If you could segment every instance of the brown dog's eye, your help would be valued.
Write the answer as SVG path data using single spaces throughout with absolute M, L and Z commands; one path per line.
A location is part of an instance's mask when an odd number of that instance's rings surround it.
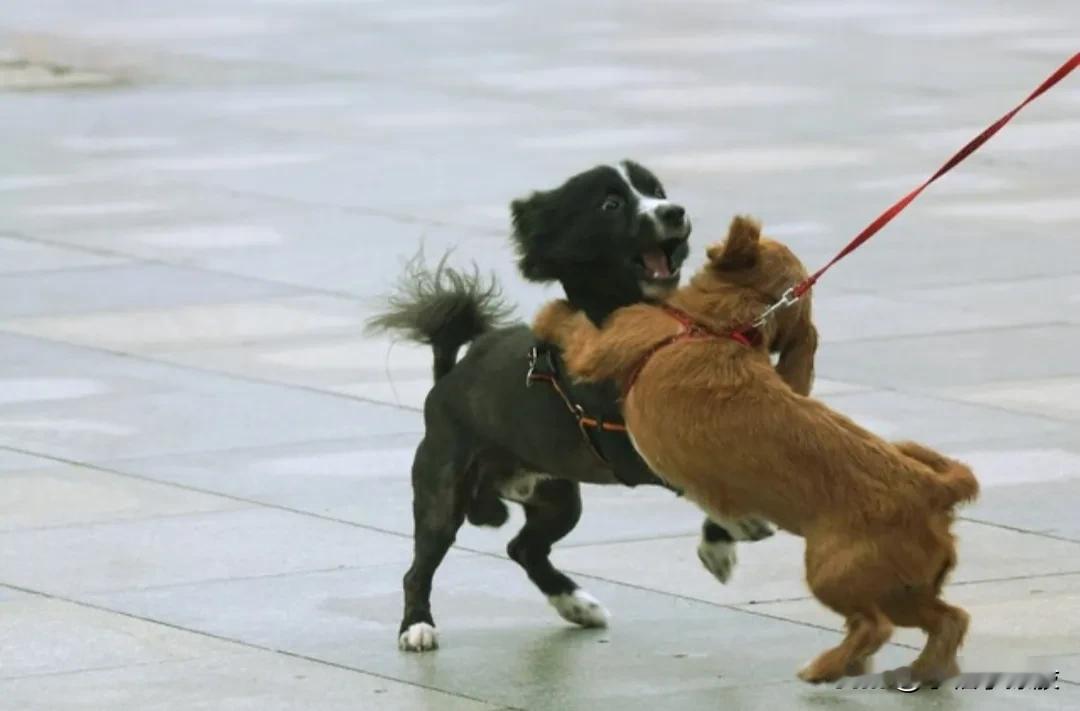
M 605 211 L 611 211 L 619 209 L 622 205 L 622 199 L 614 195 L 608 195 L 605 199 L 600 208 Z

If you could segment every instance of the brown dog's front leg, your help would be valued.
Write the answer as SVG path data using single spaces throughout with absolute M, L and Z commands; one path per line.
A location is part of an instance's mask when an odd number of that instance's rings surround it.
M 600 380 L 615 374 L 599 373 L 596 367 L 604 361 L 603 353 L 596 348 L 602 344 L 601 333 L 586 316 L 583 312 L 577 311 L 566 301 L 558 300 L 550 303 L 542 309 L 534 321 L 533 330 L 538 338 L 553 343 L 559 347 L 572 374 L 577 380 L 588 381 Z
M 566 300 L 554 300 L 542 307 L 534 320 L 532 327 L 534 334 L 540 339 L 556 345 L 561 349 L 565 350 L 570 336 L 574 329 L 576 318 L 585 318 L 582 314 L 574 309 L 572 305 Z

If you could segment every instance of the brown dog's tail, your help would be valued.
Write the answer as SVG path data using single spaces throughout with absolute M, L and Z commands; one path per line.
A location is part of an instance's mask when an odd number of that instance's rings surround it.
M 434 356 L 434 376 L 436 381 L 449 373 L 455 365 L 460 348 L 486 332 L 502 325 L 513 309 L 502 300 L 499 286 L 495 279 L 483 280 L 475 266 L 471 273 L 458 271 L 446 265 L 450 253 L 445 254 L 434 269 L 426 268 L 422 251 L 408 262 L 395 293 L 388 298 L 386 310 L 367 321 L 368 333 L 393 331 L 410 340 L 432 346 Z
M 930 479 L 938 494 L 936 498 L 940 505 L 950 508 L 959 503 L 973 500 L 978 496 L 979 485 L 970 467 L 956 460 L 948 458 L 937 452 L 915 442 L 904 441 L 895 443 L 896 447 L 905 455 L 925 465 L 934 471 L 937 476 Z

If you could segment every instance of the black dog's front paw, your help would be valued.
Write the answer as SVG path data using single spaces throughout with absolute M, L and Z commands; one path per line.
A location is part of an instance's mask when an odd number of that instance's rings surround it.
M 747 518 L 730 522 L 732 530 L 731 532 L 735 540 L 746 541 L 759 541 L 771 537 L 776 532 L 770 523 L 762 519 L 754 518 Z
M 404 629 L 399 635 L 398 646 L 401 651 L 414 652 L 424 652 L 438 649 L 438 636 L 436 628 L 427 622 L 417 622 Z

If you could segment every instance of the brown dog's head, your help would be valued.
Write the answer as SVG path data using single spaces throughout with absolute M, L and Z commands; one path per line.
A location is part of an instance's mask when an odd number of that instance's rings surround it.
M 807 270 L 792 251 L 782 243 L 761 236 L 760 224 L 752 218 L 739 216 L 732 221 L 726 241 L 707 248 L 708 264 L 693 279 L 691 285 L 708 303 L 708 310 L 746 324 L 755 320 L 766 308 L 779 300 L 785 291 L 807 277 Z M 817 343 L 817 332 L 811 317 L 811 300 L 809 292 L 794 305 L 778 311 L 761 330 L 770 351 L 779 354 L 777 372 L 797 393 L 808 395 L 813 379 L 813 366 Z

